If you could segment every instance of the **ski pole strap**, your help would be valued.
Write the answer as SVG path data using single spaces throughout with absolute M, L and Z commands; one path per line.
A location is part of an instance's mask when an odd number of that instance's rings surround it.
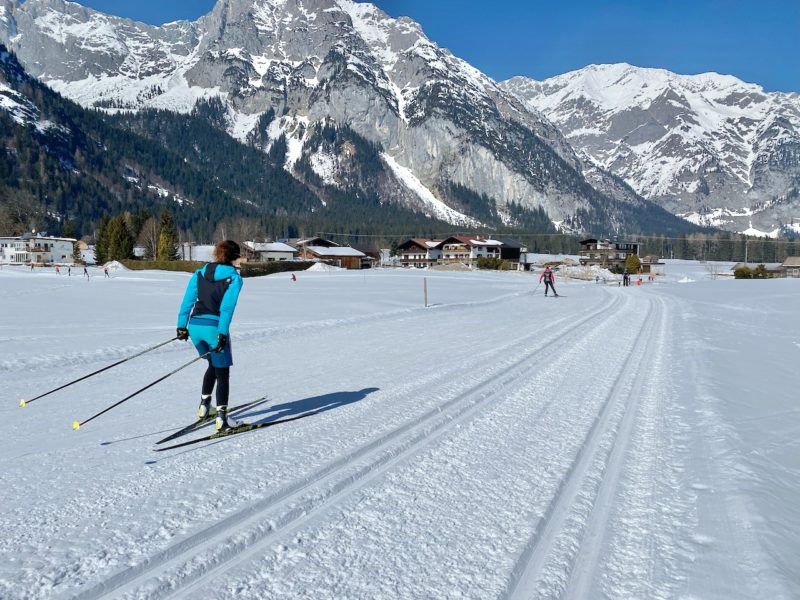
M 87 423 L 134 397 L 167 378 L 196 362 L 207 357 L 213 351 L 209 351 L 204 354 L 199 356 L 152 382 L 146 386 L 101 411 L 85 420 L 81 422 L 75 421 L 73 423 L 73 429 L 76 430 Z
M 103 372 L 130 360 L 167 344 L 177 339 L 177 336 L 119 361 L 67 383 L 40 395 L 30 400 L 20 400 L 20 406 L 24 407 L 28 404 L 46 396 Z

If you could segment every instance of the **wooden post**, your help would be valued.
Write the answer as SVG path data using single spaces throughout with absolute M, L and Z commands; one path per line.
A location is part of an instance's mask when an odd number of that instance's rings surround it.
M 424 305 L 427 309 L 428 303 L 428 294 L 427 281 L 427 277 L 424 277 L 423 281 L 424 285 L 423 284 L 424 290 Z

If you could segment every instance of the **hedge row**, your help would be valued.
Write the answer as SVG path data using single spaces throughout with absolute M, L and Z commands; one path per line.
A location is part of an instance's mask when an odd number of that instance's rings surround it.
M 261 276 L 282 272 L 306 270 L 315 263 L 309 261 L 277 261 L 261 263 L 243 263 L 240 268 L 242 278 Z M 122 264 L 127 268 L 133 270 L 159 270 L 193 272 L 200 268 L 207 263 L 200 261 L 158 261 L 136 260 L 122 260 Z
M 311 261 L 272 261 L 274 262 L 252 263 L 242 263 L 240 272 L 243 277 L 251 277 L 267 275 L 275 273 L 293 271 L 302 271 L 311 267 L 315 263 Z
M 193 272 L 203 266 L 205 263 L 201 261 L 181 261 L 183 260 L 171 261 L 141 260 L 122 260 L 121 263 L 127 268 L 131 270 L 159 270 L 174 271 Z

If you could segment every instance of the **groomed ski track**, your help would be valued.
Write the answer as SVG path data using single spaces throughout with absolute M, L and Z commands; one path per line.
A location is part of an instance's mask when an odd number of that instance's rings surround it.
M 286 544 L 302 530 L 324 523 L 371 485 L 378 485 L 390 470 L 407 470 L 409 463 L 429 455 L 437 444 L 464 426 L 481 427 L 475 422 L 492 418 L 504 404 L 513 404 L 500 414 L 507 419 L 515 414 L 535 428 L 555 416 L 560 420 L 566 416 L 565 391 L 559 367 L 569 356 L 580 358 L 612 334 L 604 328 L 623 326 L 625 299 L 617 297 L 596 307 L 590 314 L 574 322 L 547 324 L 534 333 L 481 358 L 496 365 L 490 372 L 474 371 L 467 389 L 453 396 L 451 389 L 458 373 L 435 373 L 404 387 L 397 396 L 418 397 L 436 390 L 443 400 L 437 407 L 376 440 L 329 463 L 325 467 L 165 549 L 137 565 L 124 570 L 74 596 L 78 600 L 91 600 L 104 597 L 193 598 L 202 596 L 204 588 L 213 589 L 227 578 L 226 572 L 256 560 L 276 544 Z M 582 509 L 576 505 L 580 491 L 591 491 L 593 481 L 602 477 L 604 465 L 607 478 L 619 478 L 619 453 L 612 463 L 600 440 L 612 428 L 618 432 L 617 422 L 625 418 L 623 435 L 628 436 L 644 378 L 641 369 L 646 358 L 652 355 L 654 323 L 662 318 L 661 311 L 650 307 L 632 326 L 632 343 L 611 388 L 596 405 L 586 389 L 571 403 L 571 410 L 581 411 L 583 401 L 594 405 L 584 421 L 590 428 L 569 449 L 576 453 L 564 457 L 561 469 L 542 495 L 543 514 L 527 515 L 531 532 L 502 596 L 528 598 L 557 588 L 558 577 L 547 576 L 545 560 L 556 560 L 558 536 L 570 535 L 566 528 L 572 512 Z M 267 597 L 280 590 L 260 590 L 257 582 L 252 590 L 239 587 L 238 594 Z M 531 372 L 543 380 L 535 386 L 546 398 L 538 403 L 531 395 Z M 569 566 L 574 558 L 567 555 L 555 570 Z M 521 473 L 506 472 L 516 480 Z M 604 464 L 590 465 L 593 458 Z M 559 444 L 566 440 L 550 440 Z
M 306 419 L 162 454 L 151 452 L 154 427 L 111 438 L 101 435 L 54 442 L 66 461 L 102 447 L 123 457 L 120 476 L 76 487 L 62 509 L 61 521 L 41 518 L 35 500 L 30 515 L 42 534 L 73 541 L 91 529 L 92 517 L 81 513 L 96 501 L 105 514 L 124 513 L 108 535 L 86 536 L 80 552 L 68 551 L 71 561 L 58 554 L 38 560 L 39 575 L 27 567 L 21 571 L 35 598 L 96 600 L 103 598 L 587 598 L 678 598 L 692 557 L 693 508 L 681 481 L 688 431 L 677 396 L 693 389 L 691 382 L 673 383 L 686 362 L 676 344 L 681 302 L 655 291 L 584 286 L 570 289 L 571 302 L 549 303 L 527 291 L 504 293 L 489 299 L 373 314 L 370 318 L 329 320 L 293 329 L 290 354 L 306 350 L 305 359 L 318 365 L 334 356 L 341 335 L 360 340 L 360 369 L 336 382 L 275 381 L 272 373 L 242 395 L 270 393 L 270 404 L 241 415 L 252 422 L 319 410 Z M 264 332 L 281 329 L 261 326 L 236 336 L 239 379 L 259 363 L 252 355 L 264 349 Z M 370 353 L 395 353 L 390 373 L 385 360 L 369 361 Z M 48 460 L 47 452 L 22 452 L 17 456 Z M 436 347 L 452 355 L 432 365 Z M 10 527 L 11 542 L 19 545 L 20 528 Z M 151 367 L 172 356 L 166 352 L 152 359 Z M 94 364 L 76 356 L 75 365 Z

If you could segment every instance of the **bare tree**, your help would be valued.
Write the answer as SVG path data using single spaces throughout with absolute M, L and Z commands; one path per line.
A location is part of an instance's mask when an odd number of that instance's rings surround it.
M 225 221 L 218 224 L 215 230 L 214 239 L 218 241 L 226 239 L 230 239 L 238 242 L 262 240 L 265 239 L 265 234 L 263 229 L 255 219 L 238 218 L 231 221 Z
M 712 261 L 707 261 L 705 265 L 705 269 L 711 279 L 715 280 L 719 277 L 721 270 L 719 263 Z
M 157 254 L 160 229 L 159 221 L 154 217 L 150 217 L 143 225 L 137 241 L 137 243 L 145 249 L 145 258 L 149 260 L 153 260 Z

